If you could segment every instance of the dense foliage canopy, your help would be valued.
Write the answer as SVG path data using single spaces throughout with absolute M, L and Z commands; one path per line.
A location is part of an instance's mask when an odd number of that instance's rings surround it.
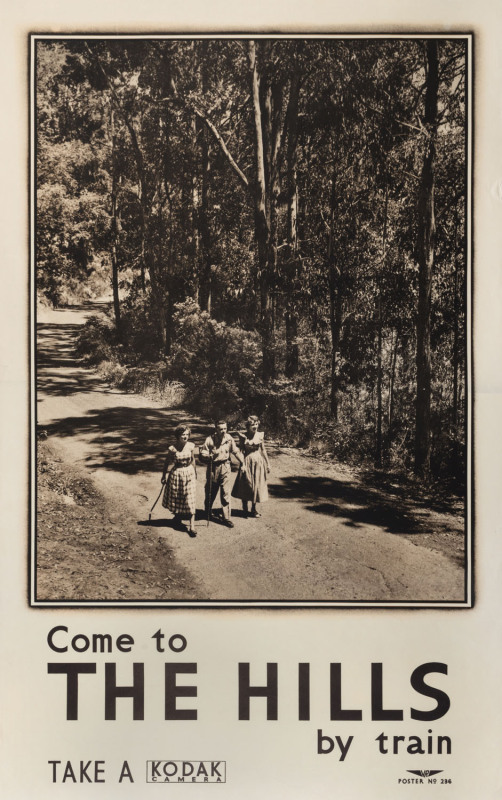
M 466 392 L 466 88 L 466 43 L 464 39 L 371 38 L 39 39 L 36 50 L 37 288 L 54 304 L 112 293 L 114 326 L 100 326 L 106 357 L 134 367 L 162 363 L 166 374 L 186 385 L 188 402 L 206 413 L 259 413 L 271 430 L 298 442 L 313 442 L 342 457 L 410 467 L 421 473 L 463 478 Z

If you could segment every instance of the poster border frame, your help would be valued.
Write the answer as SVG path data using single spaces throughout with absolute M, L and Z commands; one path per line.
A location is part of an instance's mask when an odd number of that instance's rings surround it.
M 29 324 L 28 328 L 29 378 L 29 422 L 28 455 L 29 475 L 28 498 L 28 570 L 27 598 L 30 608 L 49 608 L 54 609 L 79 608 L 203 610 L 216 609 L 305 610 L 360 609 L 367 610 L 472 609 L 475 604 L 476 589 L 475 566 L 475 551 L 474 396 L 474 269 L 475 119 L 475 31 L 471 28 L 441 32 L 432 29 L 410 30 L 403 27 L 393 31 L 386 28 L 369 32 L 349 30 L 289 31 L 272 28 L 258 31 L 210 30 L 120 32 L 88 31 L 28 32 L 28 41 L 28 221 L 29 272 L 28 282 Z M 421 39 L 464 39 L 466 44 L 465 140 L 465 204 L 466 237 L 465 352 L 466 385 L 465 398 L 465 466 L 464 531 L 465 541 L 464 596 L 462 600 L 385 601 L 363 600 L 346 601 L 326 600 L 150 600 L 37 600 L 37 573 L 36 566 L 37 544 L 37 362 L 36 329 L 37 322 L 35 265 L 37 241 L 35 189 L 36 185 L 36 83 L 35 45 L 39 40 L 66 41 L 70 39 L 217 39 L 279 38 L 286 39 L 364 39 L 400 40 Z

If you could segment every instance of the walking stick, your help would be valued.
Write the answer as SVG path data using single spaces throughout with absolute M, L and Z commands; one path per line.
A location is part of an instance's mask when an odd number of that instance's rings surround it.
M 211 513 L 212 499 L 212 483 L 213 479 L 212 468 L 213 459 L 210 455 L 209 464 L 209 483 L 208 492 L 207 523 L 207 527 L 209 527 Z
M 152 514 L 155 507 L 164 489 L 164 484 L 162 484 L 161 487 L 159 494 L 156 499 L 150 511 L 148 520 L 150 523 L 152 515 Z

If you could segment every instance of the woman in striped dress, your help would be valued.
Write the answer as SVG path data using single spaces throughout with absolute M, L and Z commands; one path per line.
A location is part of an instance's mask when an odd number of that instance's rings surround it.
M 195 519 L 196 472 L 194 454 L 194 443 L 189 441 L 190 431 L 188 427 L 181 425 L 175 430 L 176 440 L 175 444 L 169 447 L 163 470 L 162 481 L 165 485 L 162 503 L 163 507 L 168 509 L 174 514 L 175 520 L 179 522 L 182 517 L 189 517 L 189 531 L 191 535 L 195 535 L 194 523 Z

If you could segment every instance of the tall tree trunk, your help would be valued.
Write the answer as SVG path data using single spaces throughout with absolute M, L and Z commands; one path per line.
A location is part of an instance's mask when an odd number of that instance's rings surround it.
M 198 139 L 203 132 L 197 117 L 193 114 L 192 123 L 192 136 L 193 140 L 192 145 L 193 158 L 192 165 L 192 197 L 191 220 L 191 234 L 192 244 L 191 253 L 192 265 L 193 299 L 200 306 L 200 262 L 201 258 L 200 253 L 201 249 L 200 240 L 201 193 L 199 187 L 199 178 L 197 166 Z
M 119 228 L 117 202 L 117 179 L 115 159 L 116 149 L 116 141 L 114 111 L 112 106 L 110 113 L 110 130 L 112 155 L 111 174 L 112 179 L 111 200 L 111 230 L 112 236 L 111 251 L 112 273 L 112 282 L 113 302 L 116 328 L 119 341 L 122 335 L 121 316 L 119 293 L 119 271 L 117 249 L 118 234 Z
M 291 79 L 290 92 L 285 124 L 288 138 L 287 151 L 287 183 L 286 188 L 287 196 L 287 307 L 285 312 L 286 346 L 285 373 L 288 378 L 292 378 L 297 374 L 299 365 L 298 330 L 298 315 L 295 296 L 295 290 L 299 278 L 298 239 L 297 223 L 298 209 L 297 164 L 298 116 L 298 108 L 300 88 L 300 71 L 296 69 Z
M 140 271 L 141 285 L 142 291 L 146 292 L 146 279 L 147 275 L 151 282 L 152 288 L 155 282 L 154 265 L 149 240 L 148 223 L 150 214 L 150 210 L 147 197 L 147 191 L 143 159 L 141 155 L 141 158 L 136 157 L 136 164 L 138 176 L 138 197 L 140 205 L 140 223 L 141 245 Z M 139 150 L 135 150 L 137 157 Z
M 458 381 L 459 359 L 459 316 L 460 310 L 459 305 L 459 271 L 457 245 L 458 227 L 459 223 L 458 216 L 458 212 L 456 212 L 455 221 L 455 236 L 454 240 L 455 244 L 454 255 L 454 309 L 453 322 L 454 326 L 453 347 L 452 363 L 453 369 L 453 387 L 452 410 L 452 423 L 454 442 L 458 442 L 457 430 L 458 424 Z
M 212 246 L 209 219 L 210 185 L 211 173 L 210 154 L 207 129 L 204 121 L 199 114 L 194 114 L 194 126 L 196 139 L 194 152 L 198 154 L 197 164 L 194 168 L 194 183 L 196 187 L 196 211 L 194 215 L 195 223 L 194 237 L 196 244 L 196 253 L 194 253 L 195 280 L 198 287 L 198 301 L 201 309 L 211 314 L 212 288 L 211 284 L 212 268 Z M 203 40 L 199 43 L 198 82 L 201 95 L 205 96 L 208 90 L 207 57 L 208 59 L 208 40 Z
M 389 394 L 388 399 L 387 424 L 386 451 L 388 449 L 392 440 L 393 432 L 394 399 L 394 392 L 397 358 L 398 344 L 399 338 L 397 328 L 395 331 L 391 355 L 391 364 L 389 380 Z
M 337 257 L 335 245 L 336 184 L 336 170 L 334 166 L 332 178 L 330 222 L 328 240 L 328 251 L 327 255 L 330 310 L 331 352 L 331 377 L 330 400 L 330 413 L 334 421 L 338 421 L 338 357 L 341 333 L 342 300 L 341 273 L 337 265 Z
M 262 88 L 257 60 L 256 43 L 251 39 L 248 44 L 248 52 L 251 75 L 251 87 L 253 110 L 255 141 L 254 215 L 255 221 L 255 236 L 258 254 L 258 273 L 261 308 L 261 333 L 263 357 L 263 378 L 266 383 L 274 378 L 276 373 L 274 338 L 274 313 L 271 292 L 275 272 L 276 254 L 276 243 L 273 238 L 275 231 L 272 226 L 271 211 L 272 194 L 270 180 L 271 140 L 269 104 L 270 96 L 268 87 Z
M 434 263 L 436 230 L 434 205 L 436 145 L 438 118 L 438 97 L 439 81 L 438 58 L 438 41 L 430 38 L 426 43 L 427 61 L 427 69 L 424 124 L 427 132 L 426 149 L 421 177 L 418 204 L 418 227 L 417 258 L 419 271 L 418 285 L 417 341 L 416 364 L 417 392 L 416 407 L 415 452 L 415 472 L 426 477 L 430 472 L 431 444 L 431 357 L 430 332 L 432 271 Z
M 211 313 L 212 297 L 212 246 L 209 219 L 210 177 L 210 172 L 211 168 L 210 163 L 209 148 L 206 131 L 204 129 L 201 133 L 201 161 L 202 179 L 201 202 L 199 213 L 199 230 L 201 249 L 200 302 L 201 309 Z
M 299 362 L 298 333 L 298 317 L 295 309 L 287 309 L 285 313 L 286 354 L 285 367 L 285 376 L 292 379 L 298 372 Z
M 383 322 L 382 307 L 381 268 L 385 268 L 386 259 L 387 243 L 388 208 L 389 190 L 389 184 L 387 179 L 385 185 L 384 217 L 383 221 L 382 242 L 382 253 L 381 262 L 377 270 L 376 280 L 377 282 L 377 410 L 376 433 L 375 464 L 378 468 L 382 466 L 383 444 L 382 428 L 383 412 L 383 400 L 382 395 L 383 379 L 382 354 Z
M 165 305 L 164 320 L 164 341 L 163 343 L 165 356 L 169 356 L 171 352 L 173 331 L 173 317 L 174 305 L 172 292 L 169 292 L 167 298 Z
M 382 467 L 382 419 L 383 413 L 382 382 L 382 304 L 381 291 L 379 286 L 377 301 L 377 409 L 376 432 L 375 463 L 376 467 Z

